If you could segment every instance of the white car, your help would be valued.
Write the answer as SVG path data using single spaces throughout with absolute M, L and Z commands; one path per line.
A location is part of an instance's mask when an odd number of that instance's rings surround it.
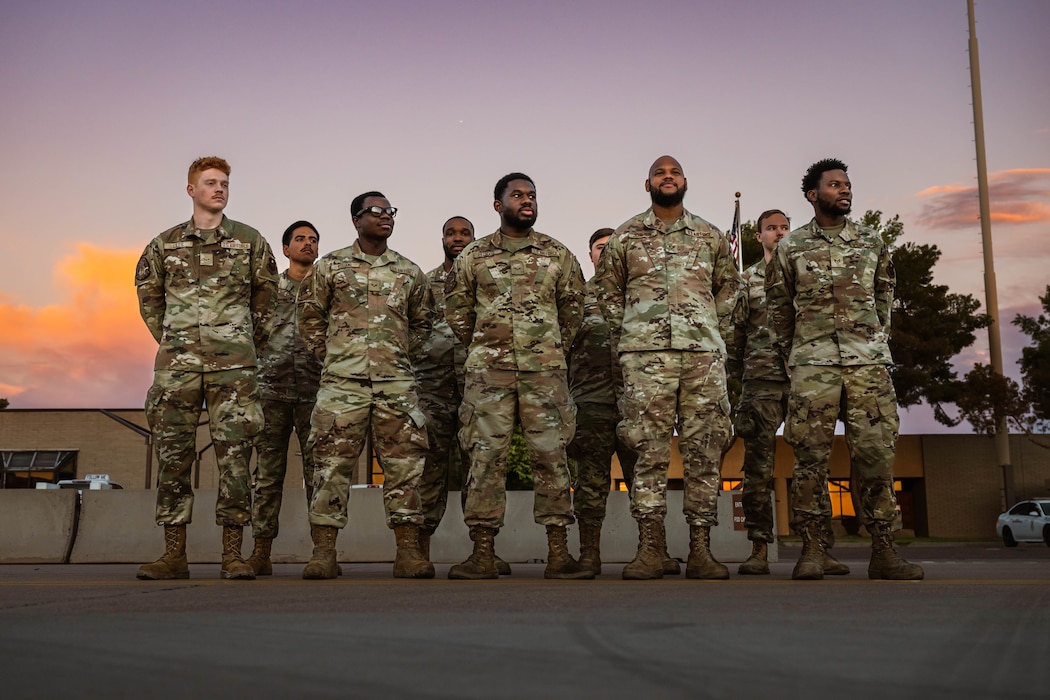
M 1005 546 L 1014 548 L 1020 542 L 1043 542 L 1050 546 L 1050 499 L 1035 499 L 1020 502 L 998 517 L 996 527 L 997 534 L 1001 537 Z

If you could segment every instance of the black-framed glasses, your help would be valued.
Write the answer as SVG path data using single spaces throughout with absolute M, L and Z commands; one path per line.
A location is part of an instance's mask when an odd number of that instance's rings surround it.
M 395 217 L 398 210 L 396 207 L 388 207 L 372 206 L 363 208 L 354 215 L 355 217 L 359 217 L 367 212 L 378 218 L 383 214 L 388 214 L 391 218 Z

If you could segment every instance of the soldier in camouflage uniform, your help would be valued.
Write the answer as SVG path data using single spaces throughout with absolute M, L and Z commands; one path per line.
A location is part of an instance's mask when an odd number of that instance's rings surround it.
M 789 383 L 785 364 L 773 344 L 767 321 L 765 299 L 765 272 L 776 246 L 790 231 L 790 220 L 780 209 L 766 210 L 758 217 L 756 237 L 762 247 L 763 257 L 742 273 L 743 290 L 739 296 L 733 317 L 733 341 L 730 346 L 729 373 L 742 383 L 742 394 L 734 415 L 735 434 L 744 440 L 745 447 L 742 503 L 749 540 L 753 542 L 753 553 L 739 566 L 738 573 L 748 575 L 769 574 L 767 545 L 774 541 L 772 495 L 777 432 L 786 415 Z M 824 574 L 845 575 L 850 570 L 826 553 L 834 541 L 829 526 L 825 531 Z
M 598 267 L 598 299 L 622 368 L 624 385 L 618 430 L 622 440 L 637 454 L 630 510 L 640 526 L 638 555 L 622 570 L 624 579 L 652 579 L 664 576 L 667 474 L 673 433 L 677 429 L 684 468 L 684 513 L 690 528 L 690 552 L 686 570 L 687 578 L 728 579 L 728 570 L 710 553 L 710 528 L 716 525 L 721 456 L 731 437 L 730 410 L 725 372 L 726 338 L 740 282 L 728 241 L 718 229 L 683 208 L 687 182 L 679 162 L 665 155 L 653 164 L 644 185 L 653 207 L 622 224 L 608 242 Z
M 314 552 L 303 572 L 304 579 L 329 579 L 338 575 L 335 547 L 337 531 L 347 525 L 351 478 L 370 431 L 384 475 L 384 499 L 389 525 L 394 531 L 398 547 L 392 573 L 397 578 L 433 578 L 435 569 L 420 551 L 419 533 L 423 520 L 418 489 L 427 447 L 425 419 L 419 408 L 412 362 L 431 328 L 432 296 L 420 267 L 386 246 L 394 227 L 395 209 L 383 194 L 373 191 L 357 196 L 350 205 L 358 237 L 354 245 L 324 255 L 302 283 L 297 304 L 299 330 L 305 343 L 323 363 L 320 387 L 312 415 L 309 446 L 315 459 L 314 490 L 309 513 Z
M 792 527 L 803 538 L 803 551 L 791 577 L 795 579 L 823 579 L 824 544 L 820 530 L 832 515 L 827 480 L 831 447 L 837 418 L 844 422 L 854 472 L 858 475 L 864 520 L 871 527 L 873 552 L 868 571 L 870 578 L 915 580 L 924 577 L 922 568 L 901 559 L 895 551 L 892 529 L 896 511 L 892 469 L 899 424 L 895 397 L 888 367 L 892 362 L 888 341 L 895 277 L 889 248 L 876 231 L 848 219 L 853 197 L 845 163 L 827 158 L 810 166 L 802 181 L 802 191 L 815 210 L 814 220 L 795 231 L 778 246 L 766 276 L 767 311 L 777 347 L 792 376 L 784 439 L 793 447 L 796 458 L 791 491 Z
M 616 404 L 619 387 L 613 380 L 613 364 L 608 325 L 600 313 L 595 294 L 595 279 L 591 278 L 586 285 L 585 315 L 570 352 L 568 373 L 570 393 L 577 408 L 575 436 L 568 447 L 568 455 L 576 461 L 578 472 L 573 494 L 573 506 L 580 530 L 580 565 L 593 570 L 596 575 L 601 573 L 600 536 L 611 484 L 610 466 L 613 453 L 617 454 L 626 484 L 632 484 L 635 456 L 617 436 L 616 427 L 620 419 Z M 604 227 L 591 235 L 589 242 L 590 258 L 595 268 L 613 229 Z
M 228 199 L 230 166 L 221 158 L 209 157 L 196 160 L 189 168 L 187 191 L 193 202 L 193 218 L 160 234 L 147 246 L 136 267 L 136 282 L 141 315 L 158 344 L 154 381 L 147 395 L 146 412 L 158 458 L 157 524 L 164 526 L 165 553 L 155 562 L 141 566 L 136 576 L 141 579 L 189 578 L 185 550 L 186 526 L 191 520 L 193 497 L 191 471 L 196 453 L 197 426 L 203 405 L 207 405 L 211 432 L 220 478 L 215 520 L 222 528 L 223 550 L 221 576 L 228 579 L 255 579 L 253 570 L 241 557 L 243 526 L 251 521 L 250 462 L 252 445 L 263 424 L 256 376 L 257 348 L 268 334 L 278 272 L 270 247 L 259 232 L 222 214 Z
M 450 568 L 450 579 L 498 578 L 492 540 L 504 521 L 506 464 L 516 419 L 520 421 L 532 461 L 535 488 L 534 520 L 546 526 L 549 553 L 544 577 L 563 579 L 594 578 L 594 572 L 581 566 L 567 551 L 566 526 L 573 521 L 566 447 L 573 435 L 576 411 L 568 393 L 566 355 L 583 317 L 584 283 L 579 263 L 568 249 L 554 239 L 533 229 L 538 210 L 535 186 L 523 173 L 511 173 L 498 180 L 494 190 L 494 207 L 502 219 L 499 230 L 469 245 L 457 258 L 446 286 L 446 320 L 467 351 L 464 397 L 460 413 L 460 445 L 470 458 L 465 517 L 475 549 L 467 560 Z
M 301 282 L 311 270 L 318 253 L 319 233 L 309 221 L 297 221 L 287 228 L 282 237 L 283 254 L 289 259 L 289 268 L 280 274 L 272 332 L 259 349 L 259 382 L 264 428 L 256 440 L 257 460 L 254 482 L 252 521 L 254 548 L 247 561 L 257 575 L 272 575 L 271 546 L 279 531 L 279 516 L 287 467 L 289 439 L 294 428 L 300 446 L 308 504 L 312 495 L 313 457 L 307 448 L 310 426 L 310 417 L 316 398 L 322 363 L 305 345 L 300 337 L 295 318 L 296 299 Z

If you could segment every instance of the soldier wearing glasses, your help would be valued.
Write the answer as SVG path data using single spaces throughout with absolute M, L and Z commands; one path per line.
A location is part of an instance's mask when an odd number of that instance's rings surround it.
M 392 575 L 399 578 L 433 578 L 435 569 L 420 551 L 419 534 L 423 521 L 418 483 L 423 472 L 427 439 L 424 416 L 419 407 L 411 361 L 431 329 L 432 295 L 420 267 L 387 247 L 397 211 L 382 193 L 373 191 L 357 196 L 351 204 L 352 219 L 359 236 L 353 245 L 328 254 L 316 263 L 314 270 L 302 283 L 297 306 L 299 329 L 304 342 L 323 362 L 320 387 L 311 420 L 310 442 L 315 460 L 314 494 L 309 513 L 314 551 L 302 574 L 305 579 L 333 579 L 337 574 L 335 542 L 338 530 L 346 526 L 351 477 L 370 430 L 384 474 L 384 499 L 390 527 L 394 530 L 398 547 Z

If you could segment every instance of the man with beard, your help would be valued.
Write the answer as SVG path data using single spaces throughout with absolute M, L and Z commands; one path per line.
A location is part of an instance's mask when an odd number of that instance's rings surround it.
M 566 355 L 583 317 L 584 283 L 579 263 L 564 245 L 533 228 L 538 212 L 536 186 L 526 174 L 515 172 L 500 178 L 494 189 L 494 209 L 502 218 L 499 230 L 467 246 L 456 260 L 446 286 L 446 320 L 467 352 L 464 397 L 460 412 L 460 445 L 469 455 L 470 468 L 464 516 L 475 548 L 467 560 L 450 568 L 450 579 L 498 578 L 493 550 L 495 534 L 504 525 L 506 464 L 516 421 L 520 421 L 533 466 L 535 521 L 547 527 L 548 557 L 544 577 L 559 579 L 593 579 L 594 572 L 581 566 L 567 551 L 567 525 L 572 524 L 571 477 L 565 450 L 575 427 L 575 409 L 568 392 Z
M 728 365 L 730 374 L 742 383 L 742 393 L 734 414 L 735 435 L 744 440 L 743 485 L 742 503 L 748 538 L 753 544 L 752 553 L 737 571 L 745 575 L 769 575 L 768 544 L 774 542 L 772 494 L 776 446 L 776 432 L 784 420 L 790 386 L 786 367 L 773 342 L 767 319 L 765 297 L 765 274 L 776 246 L 790 232 L 790 220 L 781 210 L 771 208 L 758 216 L 756 237 L 763 249 L 763 257 L 742 273 L 743 290 L 738 298 L 733 317 L 733 337 Z M 844 575 L 849 573 L 849 568 L 824 551 L 823 574 Z M 826 551 L 835 541 L 827 522 L 823 531 Z
M 466 471 L 465 458 L 455 439 L 458 423 L 458 415 L 463 396 L 466 350 L 456 339 L 444 317 L 445 301 L 445 285 L 457 257 L 475 237 L 473 224 L 465 217 L 455 216 L 446 221 L 442 228 L 443 263 L 426 274 L 434 299 L 434 320 L 432 330 L 424 344 L 415 368 L 420 390 L 420 407 L 426 416 L 429 444 L 424 471 L 419 487 L 425 523 L 420 534 L 421 548 L 425 557 L 429 559 L 429 544 L 445 513 L 448 489 L 454 481 L 462 488 Z M 496 562 L 501 574 L 510 575 L 510 566 L 497 556 Z M 457 476 L 452 473 L 453 462 L 460 466 L 462 472 Z
M 393 576 L 399 578 L 433 578 L 435 569 L 420 551 L 419 534 L 423 521 L 418 486 L 423 471 L 427 441 L 424 416 L 419 408 L 412 361 L 431 328 L 432 296 L 420 267 L 388 247 L 397 211 L 381 192 L 372 191 L 356 196 L 351 203 L 352 220 L 359 236 L 352 245 L 325 255 L 302 283 L 297 304 L 297 319 L 303 341 L 323 363 L 320 386 L 311 419 L 310 446 L 316 463 L 313 494 L 309 514 L 314 551 L 302 574 L 304 579 L 331 579 L 338 574 L 335 545 L 338 530 L 347 526 L 351 476 L 370 433 L 384 475 L 383 494 L 388 526 L 395 531 L 396 547 Z
M 778 351 L 790 369 L 791 385 L 784 436 L 796 455 L 791 491 L 791 526 L 803 539 L 803 550 L 791 576 L 795 579 L 822 580 L 825 545 L 820 531 L 832 514 L 827 485 L 829 461 L 836 420 L 844 421 L 853 471 L 858 477 L 864 521 L 871 531 L 872 555 L 867 572 L 872 579 L 922 580 L 923 569 L 900 558 L 895 549 L 892 529 L 896 515 L 892 468 L 899 425 L 896 400 L 887 365 L 892 363 L 888 342 L 895 276 L 889 249 L 878 232 L 849 219 L 853 195 L 845 163 L 826 158 L 810 166 L 802 180 L 802 191 L 816 213 L 812 221 L 795 231 L 778 246 L 766 276 L 767 311 Z
M 265 420 L 263 429 L 256 441 L 257 458 L 252 509 L 253 551 L 247 561 L 257 576 L 272 575 L 271 546 L 279 531 L 279 517 L 287 468 L 289 439 L 294 428 L 302 455 L 305 490 L 308 505 L 312 497 L 314 464 L 308 445 L 311 414 L 316 398 L 322 364 L 302 341 L 295 320 L 296 300 L 301 282 L 311 271 L 318 254 L 319 233 L 309 221 L 296 221 L 286 229 L 282 237 L 282 250 L 290 265 L 278 278 L 277 302 L 271 333 L 259 350 L 259 370 L 260 402 Z
M 571 395 L 577 410 L 575 435 L 568 448 L 568 455 L 576 461 L 578 472 L 573 492 L 573 509 L 579 525 L 580 549 L 580 564 L 593 570 L 596 575 L 601 574 L 600 537 L 611 485 L 611 461 L 614 450 L 618 457 L 624 478 L 629 488 L 633 482 L 634 455 L 615 434 L 619 417 L 617 402 L 621 383 L 614 375 L 608 324 L 601 315 L 595 295 L 595 277 L 587 281 L 584 319 L 575 339 L 570 353 L 568 377 Z M 596 269 L 602 252 L 614 230 L 609 227 L 594 231 L 589 240 L 590 260 Z M 680 573 L 678 562 L 668 558 L 675 570 L 669 573 Z
M 697 579 L 728 579 L 728 569 L 713 557 L 710 550 L 710 527 L 717 525 L 717 501 L 722 453 L 731 435 L 730 412 L 725 371 L 726 339 L 740 281 L 727 237 L 713 225 L 683 209 L 687 183 L 680 163 L 668 155 L 654 161 L 644 185 L 651 198 L 652 208 L 622 224 L 610 239 L 601 258 L 598 274 L 599 303 L 607 322 L 622 371 L 624 385 L 618 433 L 637 457 L 630 509 L 639 526 L 638 554 L 623 570 L 623 579 L 653 579 L 664 577 L 666 491 L 673 432 L 677 429 L 684 470 L 683 508 L 690 531 L 690 549 L 685 576 Z
M 230 166 L 223 158 L 207 157 L 194 161 L 189 168 L 186 191 L 193 201 L 192 219 L 160 234 L 146 247 L 136 267 L 135 280 L 142 318 L 159 345 L 156 357 L 154 381 L 146 397 L 146 415 L 159 459 L 156 522 L 164 527 L 165 553 L 156 561 L 139 567 L 137 578 L 147 580 L 189 578 L 185 548 L 187 524 L 191 521 L 194 496 L 191 481 L 199 418 L 206 405 L 219 474 L 219 493 L 216 505 L 216 523 L 221 526 L 223 551 L 220 576 L 225 579 L 255 579 L 254 571 L 241 557 L 243 526 L 251 522 L 250 457 L 253 443 L 265 420 L 258 403 L 257 348 L 268 334 L 278 274 L 271 247 L 256 229 L 227 218 L 223 213 L 228 201 Z

